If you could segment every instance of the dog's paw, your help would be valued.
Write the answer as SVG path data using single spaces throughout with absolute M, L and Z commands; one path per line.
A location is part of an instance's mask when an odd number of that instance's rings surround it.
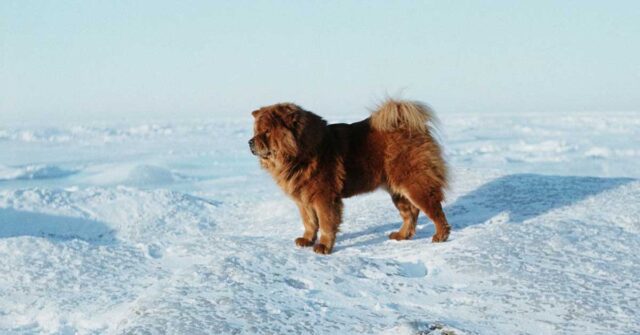
M 433 243 L 443 242 L 447 241 L 448 238 L 451 230 L 451 228 L 448 224 L 441 228 L 443 229 L 438 229 L 436 230 L 436 234 L 433 235 L 432 240 Z
M 448 239 L 449 235 L 449 232 L 445 232 L 447 233 L 439 234 L 434 234 L 432 238 L 432 242 L 435 243 L 444 242 Z
M 398 241 L 404 240 L 408 240 L 412 238 L 412 236 L 404 236 L 398 232 L 391 232 L 393 233 L 389 234 L 389 239 L 395 240 Z
M 310 240 L 303 237 L 298 237 L 300 238 L 295 239 L 295 244 L 300 247 L 308 247 L 313 246 L 314 242 Z
M 331 250 L 326 246 L 323 244 L 316 244 L 313 248 L 314 252 L 318 254 L 323 254 L 325 255 L 330 254 Z

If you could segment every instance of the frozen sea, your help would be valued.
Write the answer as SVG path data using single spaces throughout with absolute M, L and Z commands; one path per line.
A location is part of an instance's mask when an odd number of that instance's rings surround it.
M 321 256 L 295 246 L 293 241 L 303 230 L 294 204 L 280 191 L 250 153 L 246 144 L 252 133 L 251 117 L 234 120 L 204 120 L 54 124 L 0 124 L 0 334 L 545 334 L 640 334 L 640 113 L 583 113 L 483 114 L 440 114 L 440 137 L 453 173 L 445 210 L 453 229 L 449 242 L 432 245 L 433 224 L 421 214 L 415 240 L 399 242 L 386 239 L 402 222 L 387 193 L 376 192 L 346 200 L 343 224 L 332 256 Z M 364 115 L 327 118 L 331 121 L 357 121 Z

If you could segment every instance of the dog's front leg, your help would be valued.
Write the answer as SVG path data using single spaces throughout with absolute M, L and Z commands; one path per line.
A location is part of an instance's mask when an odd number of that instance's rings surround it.
M 341 223 L 342 205 L 342 201 L 338 198 L 319 198 L 314 203 L 314 209 L 317 215 L 319 224 L 320 234 L 319 243 L 314 246 L 314 252 L 321 254 L 330 254 L 333 248 L 339 225 Z
M 297 203 L 299 210 L 303 223 L 305 231 L 302 237 L 297 238 L 295 241 L 296 245 L 302 247 L 307 247 L 311 246 L 315 243 L 319 226 L 318 225 L 318 218 L 315 211 L 312 206 L 306 203 L 298 202 Z

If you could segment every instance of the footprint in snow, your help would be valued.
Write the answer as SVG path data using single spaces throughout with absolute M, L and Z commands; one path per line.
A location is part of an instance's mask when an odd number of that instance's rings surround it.
M 290 286 L 297 289 L 301 289 L 306 290 L 310 288 L 308 284 L 302 281 L 295 279 L 291 278 L 287 278 L 286 280 L 285 278 L 285 283 Z
M 404 277 L 413 278 L 425 277 L 427 275 L 428 271 L 425 265 L 422 261 L 416 261 L 415 263 L 411 262 L 401 263 L 399 264 L 400 268 L 399 274 Z

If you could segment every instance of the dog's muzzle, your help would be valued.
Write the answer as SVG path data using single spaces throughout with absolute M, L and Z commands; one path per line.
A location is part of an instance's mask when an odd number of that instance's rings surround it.
M 257 153 L 255 149 L 255 143 L 254 139 L 250 139 L 248 142 L 251 152 L 253 155 L 257 155 Z

